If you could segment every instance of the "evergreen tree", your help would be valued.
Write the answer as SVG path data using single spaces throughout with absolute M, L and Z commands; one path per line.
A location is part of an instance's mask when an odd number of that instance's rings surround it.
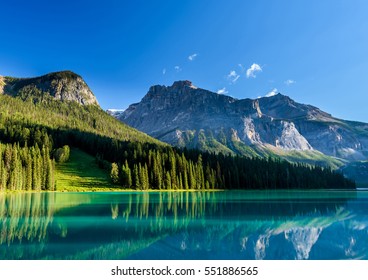
M 165 181 L 164 186 L 165 184 L 166 189 L 171 190 L 172 188 L 171 182 L 172 182 L 170 173 L 167 171 L 165 175 Z
M 133 170 L 133 185 L 134 185 L 136 189 L 141 189 L 141 185 L 140 180 L 138 167 L 135 163 L 134 165 Z
M 174 153 L 169 153 L 169 157 L 170 159 L 169 163 L 170 167 L 171 187 L 172 189 L 176 189 L 177 187 L 178 182 L 177 181 L 176 166 L 176 162 Z
M 27 155 L 26 166 L 26 182 L 25 189 L 27 190 L 31 190 L 32 188 L 32 159 L 30 153 Z
M 117 164 L 116 163 L 112 163 L 111 166 L 110 174 L 110 178 L 113 184 L 118 184 L 119 180 L 119 168 Z
M 128 164 L 127 159 L 121 169 L 121 178 L 122 186 L 125 188 L 130 188 L 132 185 L 132 178 L 131 171 Z

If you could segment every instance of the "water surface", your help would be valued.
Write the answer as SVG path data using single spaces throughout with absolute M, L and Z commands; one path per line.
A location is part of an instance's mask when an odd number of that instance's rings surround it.
M 231 191 L 227 192 L 156 192 L 94 193 L 40 193 L 0 194 L 0 259 L 333 259 L 368 259 L 368 192 L 362 191 L 269 191 Z

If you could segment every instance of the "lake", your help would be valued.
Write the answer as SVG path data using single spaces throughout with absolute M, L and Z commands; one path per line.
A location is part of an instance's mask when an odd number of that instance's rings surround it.
M 137 192 L 111 193 L 36 193 L 0 194 L 0 259 L 140 259 L 205 259 L 270 259 L 274 260 L 291 259 L 368 259 L 368 191 L 224 191 L 222 192 Z

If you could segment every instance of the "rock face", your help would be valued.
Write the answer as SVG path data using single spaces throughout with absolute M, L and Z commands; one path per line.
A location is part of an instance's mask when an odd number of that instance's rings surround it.
M 3 94 L 4 92 L 4 88 L 6 84 L 5 83 L 5 78 L 2 76 L 0 76 L 0 94 Z
M 82 105 L 98 105 L 97 99 L 83 79 L 78 75 L 70 71 L 63 71 L 61 72 L 57 72 L 34 78 L 22 78 L 0 77 L 0 94 L 7 94 L 13 96 L 17 96 L 26 99 L 32 97 L 38 100 L 49 97 L 63 101 L 75 101 Z
M 139 103 L 133 104 L 126 110 L 117 116 L 120 120 L 160 140 L 180 147 L 197 148 L 209 151 L 231 153 L 246 155 L 261 154 L 270 151 L 279 154 L 290 152 L 323 154 L 347 160 L 362 160 L 368 158 L 368 124 L 337 119 L 313 106 L 298 103 L 286 96 L 279 94 L 274 96 L 255 99 L 237 99 L 195 87 L 190 81 L 179 81 L 170 86 L 152 86 L 144 97 Z

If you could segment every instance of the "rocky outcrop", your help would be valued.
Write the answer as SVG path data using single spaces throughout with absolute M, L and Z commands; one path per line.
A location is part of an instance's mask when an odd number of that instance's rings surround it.
M 119 109 L 109 109 L 105 111 L 107 112 L 107 113 L 112 116 L 116 118 L 119 118 L 120 116 L 125 110 Z
M 0 94 L 7 94 L 13 96 L 17 96 L 24 99 L 31 98 L 37 98 L 38 101 L 44 98 L 51 97 L 58 100 L 65 101 L 74 101 L 82 105 L 98 105 L 97 99 L 83 79 L 78 75 L 70 71 L 63 71 L 61 72 L 57 72 L 34 78 L 21 78 L 3 77 L 0 81 Z
M 193 148 L 199 148 L 203 150 L 248 155 L 261 154 L 270 149 L 275 152 L 306 151 L 319 153 L 348 160 L 368 159 L 368 124 L 340 120 L 313 106 L 298 103 L 286 96 L 279 94 L 274 96 L 255 99 L 237 99 L 195 87 L 190 81 L 179 81 L 170 86 L 152 86 L 140 102 L 132 105 L 126 110 L 117 116 L 120 120 L 158 139 L 177 146 Z
M 4 77 L 2 76 L 0 76 L 0 94 L 3 94 L 5 84 Z

